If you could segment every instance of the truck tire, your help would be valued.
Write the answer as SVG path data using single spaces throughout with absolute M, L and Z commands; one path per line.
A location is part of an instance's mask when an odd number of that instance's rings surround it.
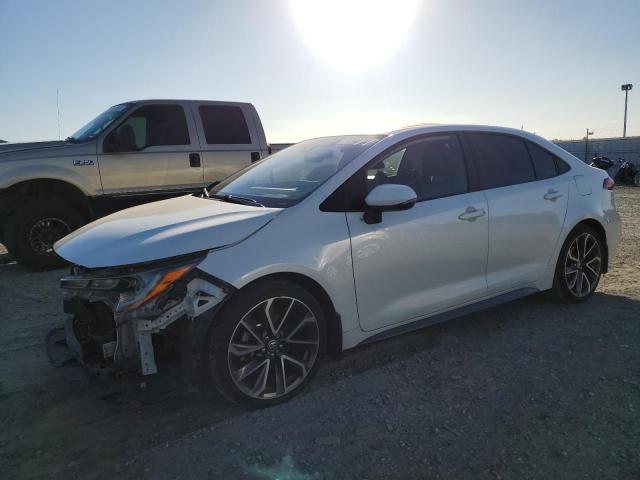
M 54 243 L 75 230 L 84 224 L 83 218 L 72 207 L 62 200 L 52 199 L 54 200 L 40 201 L 26 204 L 15 212 L 8 220 L 5 230 L 6 247 L 10 254 L 21 264 L 31 269 L 39 271 L 48 270 L 63 267 L 67 262 L 55 254 L 53 247 Z

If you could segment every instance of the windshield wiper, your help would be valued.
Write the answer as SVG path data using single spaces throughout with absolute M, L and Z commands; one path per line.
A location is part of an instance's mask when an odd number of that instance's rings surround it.
M 234 195 L 224 194 L 214 194 L 208 198 L 212 198 L 225 201 L 231 203 L 261 207 L 265 206 L 253 199 Z

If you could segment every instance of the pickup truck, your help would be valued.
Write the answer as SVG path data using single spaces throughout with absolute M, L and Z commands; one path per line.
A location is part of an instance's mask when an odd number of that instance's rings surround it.
M 270 151 L 260 119 L 254 106 L 248 103 L 187 100 L 145 100 L 122 103 L 109 108 L 64 141 L 28 143 L 7 143 L 0 145 L 0 241 L 17 261 L 35 270 L 45 270 L 61 267 L 65 263 L 53 250 L 54 243 L 76 229 L 102 216 L 134 205 L 195 192 L 230 175 L 267 155 Z

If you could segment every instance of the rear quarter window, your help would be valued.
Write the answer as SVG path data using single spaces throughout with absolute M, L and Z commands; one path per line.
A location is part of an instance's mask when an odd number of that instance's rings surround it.
M 541 147 L 531 142 L 527 142 L 528 147 L 530 152 L 536 173 L 537 179 L 544 179 L 563 174 L 571 170 L 569 164 L 560 158 Z
M 553 177 L 557 175 L 556 159 L 552 154 L 535 144 L 528 142 L 528 147 L 531 155 L 537 179 L 545 179 Z
M 568 163 L 567 163 L 563 160 L 557 157 L 556 156 L 556 160 L 558 172 L 559 175 L 563 174 L 571 170 L 571 168 Z

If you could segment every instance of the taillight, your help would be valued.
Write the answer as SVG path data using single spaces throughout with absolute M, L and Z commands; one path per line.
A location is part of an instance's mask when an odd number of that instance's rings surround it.
M 613 190 L 615 183 L 610 177 L 607 177 L 603 182 L 603 188 L 607 190 Z

